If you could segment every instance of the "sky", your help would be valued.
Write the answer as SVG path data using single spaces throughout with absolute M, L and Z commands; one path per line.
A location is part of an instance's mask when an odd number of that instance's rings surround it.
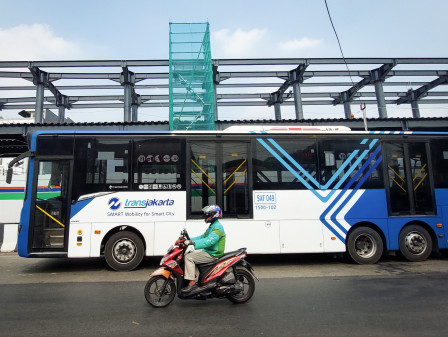
M 76 0 L 55 1 L 51 0 L 0 0 L 0 60 L 113 60 L 168 59 L 169 22 L 210 22 L 212 58 L 282 58 L 287 57 L 310 58 L 342 57 L 328 17 L 324 0 L 285 0 L 277 2 L 264 0 L 188 1 L 173 0 L 169 1 L 130 0 L 126 1 Z M 340 39 L 345 57 L 448 57 L 448 36 L 446 32 L 446 14 L 448 10 L 448 1 L 442 0 L 327 0 L 334 24 Z M 273 118 L 273 108 L 267 110 L 254 107 L 245 109 L 246 114 L 258 114 L 263 118 Z M 342 108 L 328 115 L 319 115 L 305 106 L 305 117 L 320 117 L 343 118 Z M 77 110 L 67 113 L 75 121 L 88 121 L 88 113 Z M 166 119 L 167 110 L 146 115 L 146 119 Z M 422 115 L 444 115 L 446 111 L 426 110 L 421 106 Z M 390 115 L 404 113 L 403 107 L 391 108 Z M 0 117 L 10 118 L 7 110 L 0 111 Z M 377 115 L 377 108 L 369 107 L 372 116 Z M 4 79 L 0 79 L 0 85 L 9 85 Z M 293 117 L 290 112 L 285 112 L 285 118 Z M 122 113 L 118 113 L 115 118 L 122 118 Z

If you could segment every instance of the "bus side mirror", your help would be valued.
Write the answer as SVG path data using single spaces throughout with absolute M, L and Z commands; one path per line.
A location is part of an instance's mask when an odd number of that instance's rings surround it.
M 6 179 L 6 183 L 11 184 L 12 180 L 13 173 L 13 169 L 11 166 L 9 169 L 8 167 Z

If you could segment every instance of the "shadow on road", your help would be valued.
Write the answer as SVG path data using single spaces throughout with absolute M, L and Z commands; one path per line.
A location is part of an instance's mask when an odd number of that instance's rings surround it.
M 343 253 L 330 253 L 328 254 L 316 253 L 314 254 L 273 254 L 267 255 L 259 254 L 249 255 L 247 260 L 255 265 L 260 264 L 267 266 L 276 265 L 301 265 L 308 266 L 315 265 L 342 264 L 357 265 Z M 393 252 L 384 255 L 378 263 L 402 262 L 406 262 L 406 260 Z M 437 253 L 431 255 L 430 259 L 444 259 L 448 256 Z

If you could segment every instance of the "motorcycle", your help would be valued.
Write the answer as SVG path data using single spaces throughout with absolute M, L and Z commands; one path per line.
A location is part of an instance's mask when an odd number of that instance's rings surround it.
M 173 300 L 176 294 L 181 299 L 199 299 L 204 300 L 208 298 L 226 298 L 232 302 L 238 304 L 247 302 L 252 296 L 255 290 L 255 283 L 253 269 L 249 263 L 245 261 L 246 253 L 246 248 L 224 254 L 222 257 L 210 263 L 198 264 L 196 266 L 199 270 L 199 277 L 197 281 L 198 287 L 190 292 L 186 293 L 180 290 L 187 285 L 189 281 L 184 279 L 184 258 L 189 246 L 185 245 L 185 241 L 190 239 L 186 229 L 183 229 L 180 236 L 177 240 L 174 245 L 169 248 L 167 253 L 162 259 L 160 263 L 161 267 L 152 273 L 146 284 L 144 292 L 147 302 L 154 307 L 158 308 L 168 306 Z

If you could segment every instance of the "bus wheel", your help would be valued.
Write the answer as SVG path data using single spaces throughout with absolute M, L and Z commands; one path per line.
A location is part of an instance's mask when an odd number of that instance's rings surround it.
M 139 236 L 132 232 L 128 231 L 120 231 L 111 236 L 106 243 L 104 253 L 107 264 L 113 269 L 117 271 L 129 271 L 135 269 L 141 262 L 144 256 L 144 246 L 142 241 Z
M 346 243 L 347 251 L 349 255 L 353 261 L 359 264 L 373 264 L 377 262 L 382 255 L 383 251 L 383 242 L 379 234 L 374 230 L 368 227 L 360 227 L 353 230 L 350 234 Z
M 429 256 L 431 254 L 433 245 L 431 237 L 427 230 L 422 227 L 418 225 L 411 225 L 404 228 L 401 232 L 399 236 L 399 247 L 401 255 L 409 261 L 414 262 L 418 262 L 426 260 Z

